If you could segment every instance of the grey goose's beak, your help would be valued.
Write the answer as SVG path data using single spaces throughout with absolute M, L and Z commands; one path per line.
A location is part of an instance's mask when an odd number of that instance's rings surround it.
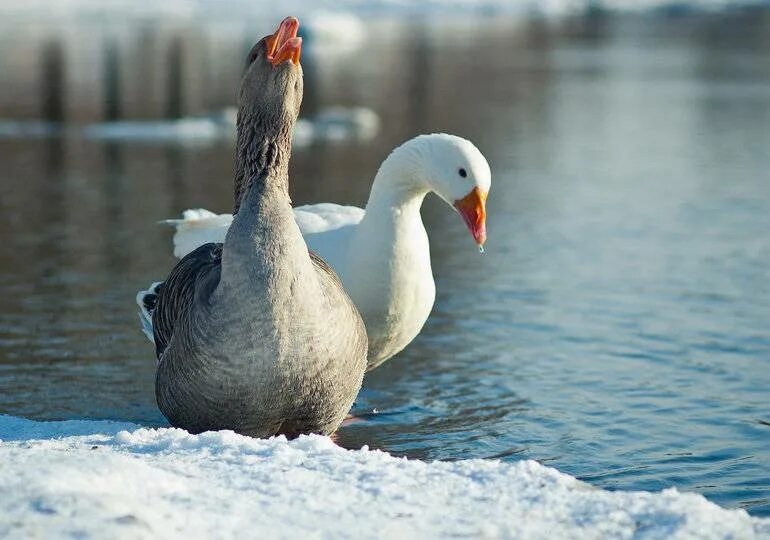
M 289 16 L 283 20 L 274 34 L 267 39 L 267 60 L 275 67 L 285 62 L 289 61 L 295 65 L 299 64 L 301 53 L 302 38 L 297 36 L 299 25 L 298 18 Z

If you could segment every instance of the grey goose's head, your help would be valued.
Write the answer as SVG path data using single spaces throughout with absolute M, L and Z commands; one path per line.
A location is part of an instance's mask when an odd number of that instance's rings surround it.
M 299 23 L 295 17 L 287 17 L 280 24 L 276 32 L 261 39 L 251 50 L 248 56 L 238 95 L 239 103 L 235 160 L 234 197 L 233 214 L 237 213 L 249 188 L 255 180 L 268 170 L 275 172 L 272 185 L 279 185 L 288 196 L 288 161 L 290 156 L 292 136 L 298 116 L 303 94 L 303 74 L 299 63 L 302 41 L 297 35 Z
M 300 62 L 302 38 L 297 36 L 299 21 L 294 17 L 287 17 L 280 24 L 276 32 L 261 39 L 251 50 L 247 58 L 246 66 L 239 90 L 239 101 L 241 113 L 246 117 L 261 120 L 262 126 L 291 124 L 291 129 L 298 116 L 303 94 L 303 76 Z

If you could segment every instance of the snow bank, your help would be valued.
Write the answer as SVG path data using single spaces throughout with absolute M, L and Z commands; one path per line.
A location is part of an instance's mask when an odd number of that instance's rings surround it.
M 750 517 L 743 511 L 722 509 L 701 496 L 669 490 L 659 493 L 609 492 L 593 488 L 555 470 L 529 460 L 508 464 L 497 461 L 473 460 L 448 463 L 398 459 L 380 451 L 340 449 L 329 438 L 314 436 L 287 441 L 282 437 L 258 441 L 227 432 L 211 432 L 195 436 L 179 429 L 148 429 L 130 424 L 88 421 L 42 423 L 0 415 L 0 537 L 199 538 L 261 537 L 366 538 L 471 536 L 517 538 L 770 538 L 770 521 Z

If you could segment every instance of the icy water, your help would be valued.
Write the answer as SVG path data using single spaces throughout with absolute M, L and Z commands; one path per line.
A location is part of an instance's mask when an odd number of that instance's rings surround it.
M 372 28 L 369 46 L 357 55 L 336 51 L 314 55 L 310 38 L 305 58 L 307 115 L 325 105 L 367 105 L 382 115 L 383 131 L 373 142 L 316 144 L 293 155 L 293 197 L 297 204 L 322 201 L 363 204 L 377 165 L 397 143 L 421 132 L 446 131 L 469 137 L 485 152 L 493 170 L 486 253 L 479 255 L 458 217 L 440 201 L 428 200 L 422 212 L 430 235 L 438 294 L 433 313 L 420 337 L 399 356 L 369 375 L 354 410 L 361 420 L 342 429 L 339 440 L 347 447 L 369 446 L 420 459 L 499 458 L 508 461 L 532 458 L 606 488 L 657 490 L 671 486 L 699 492 L 724 505 L 770 516 L 770 28 L 767 14 L 753 13 L 724 17 L 596 18 L 555 24 L 486 20 L 443 24 L 382 22 Z M 231 201 L 231 142 L 195 144 L 90 141 L 67 133 L 63 136 L 0 138 L 0 413 L 43 419 L 110 418 L 164 426 L 153 399 L 154 351 L 140 332 L 133 299 L 136 289 L 164 276 L 172 265 L 170 231 L 156 223 L 192 206 L 227 212 Z M 0 90 L 0 117 L 65 120 L 69 126 L 111 118 L 155 118 L 215 110 L 231 103 L 241 56 L 253 37 L 267 30 L 243 21 L 226 25 L 141 23 L 110 34 L 109 25 L 90 28 L 89 41 L 78 40 L 82 27 L 45 28 L 17 25 L 0 33 L 2 49 L 18 51 L 0 58 L 5 83 Z

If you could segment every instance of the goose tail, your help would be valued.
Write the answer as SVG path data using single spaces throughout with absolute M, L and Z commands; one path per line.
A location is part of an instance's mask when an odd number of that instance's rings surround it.
M 152 323 L 153 313 L 157 302 L 159 287 L 163 282 L 155 282 L 146 290 L 139 291 L 136 296 L 136 302 L 139 309 L 138 313 L 143 332 L 152 343 L 154 343 L 154 336 Z
M 173 237 L 174 251 L 174 256 L 180 259 L 197 248 L 207 243 L 223 243 L 228 229 L 233 219 L 232 214 L 216 214 L 204 209 L 188 209 L 183 212 L 181 219 L 170 219 L 160 222 L 172 226 L 176 229 Z

